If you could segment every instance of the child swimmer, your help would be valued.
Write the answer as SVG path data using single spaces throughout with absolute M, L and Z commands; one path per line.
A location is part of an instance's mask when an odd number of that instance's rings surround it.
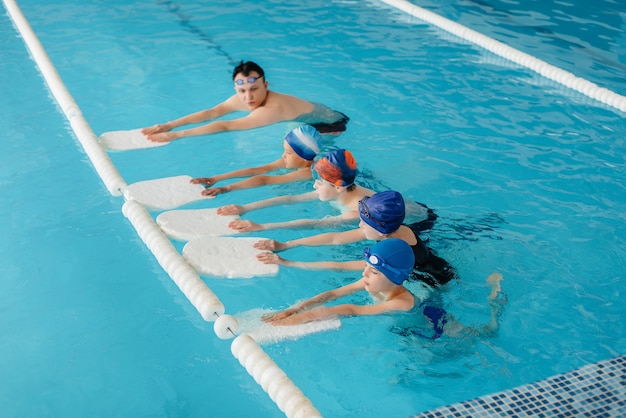
M 190 180 L 191 184 L 203 184 L 207 189 L 202 191 L 202 196 L 213 196 L 238 190 L 285 183 L 310 180 L 312 176 L 311 167 L 314 159 L 319 152 L 322 139 L 321 134 L 313 127 L 309 125 L 302 125 L 289 132 L 284 139 L 283 144 L 284 151 L 280 159 L 261 166 L 236 170 L 211 177 L 201 177 Z M 220 181 L 239 177 L 248 177 L 250 178 L 220 187 L 210 187 Z M 264 174 L 280 169 L 288 169 L 292 172 L 278 175 L 270 176 Z
M 233 221 L 229 224 L 230 229 L 240 232 L 247 232 L 283 228 L 335 227 L 346 223 L 355 222 L 359 215 L 358 203 L 362 198 L 373 194 L 373 190 L 354 184 L 357 172 L 356 160 L 350 151 L 342 149 L 329 152 L 313 165 L 313 175 L 316 179 L 313 185 L 314 190 L 305 194 L 279 196 L 242 205 L 228 205 L 217 208 L 218 215 L 240 215 L 255 210 L 272 206 L 319 200 L 331 203 L 342 212 L 338 215 L 325 217 L 321 219 L 298 219 L 289 221 L 260 224 L 247 220 L 242 219 Z
M 428 304 L 428 300 L 422 301 L 411 293 L 403 284 L 413 269 L 414 260 L 413 251 L 405 241 L 394 237 L 380 242 L 364 251 L 366 266 L 360 279 L 347 285 L 321 293 L 286 310 L 263 316 L 264 321 L 276 326 L 293 325 L 340 316 L 355 316 L 376 315 L 390 313 L 415 313 L 420 321 L 430 324 L 432 335 L 427 336 L 420 333 L 418 335 L 434 339 L 443 335 L 453 337 L 461 337 L 465 335 L 484 336 L 493 336 L 500 326 L 498 321 L 502 308 L 507 301 L 499 283 L 504 279 L 500 273 L 493 273 L 486 279 L 490 289 L 489 302 L 492 312 L 490 321 L 486 326 L 479 328 L 464 326 L 442 309 Z M 364 290 L 372 297 L 373 303 L 368 305 L 342 304 L 330 306 L 323 306 L 326 303 Z
M 272 240 L 263 240 L 255 243 L 254 247 L 261 250 L 280 251 L 303 246 L 341 245 L 366 240 L 381 241 L 391 238 L 398 238 L 408 243 L 413 250 L 415 262 L 411 278 L 422 281 L 433 287 L 446 284 L 456 277 L 456 271 L 447 261 L 440 257 L 420 239 L 418 232 L 403 224 L 405 219 L 406 207 L 404 199 L 399 192 L 390 190 L 377 193 L 370 197 L 365 197 L 358 202 L 360 222 L 357 229 L 340 232 L 330 232 L 283 242 Z M 351 261 L 321 261 L 307 262 L 287 260 L 273 253 L 264 252 L 257 255 L 258 259 L 266 264 L 276 264 L 305 269 L 362 270 L 366 263 L 362 259 Z

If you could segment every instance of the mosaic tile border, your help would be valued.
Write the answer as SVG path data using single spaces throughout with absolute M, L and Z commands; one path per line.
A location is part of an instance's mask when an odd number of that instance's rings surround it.
M 589 365 L 540 381 L 493 394 L 443 407 L 413 416 L 413 418 L 433 418 L 466 417 L 478 418 L 499 417 L 608 417 L 626 417 L 626 355 Z

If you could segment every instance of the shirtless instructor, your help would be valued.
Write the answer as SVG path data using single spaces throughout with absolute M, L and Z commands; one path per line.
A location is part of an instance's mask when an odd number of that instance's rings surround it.
M 342 113 L 331 109 L 320 103 L 310 102 L 293 96 L 268 90 L 268 83 L 265 78 L 263 69 L 255 62 L 242 62 L 233 69 L 233 80 L 236 93 L 228 99 L 209 109 L 200 111 L 169 122 L 148 127 L 142 130 L 149 140 L 157 142 L 167 142 L 189 136 L 207 135 L 227 131 L 234 131 L 251 129 L 279 122 L 293 121 L 314 126 L 321 133 L 339 133 L 345 130 L 349 118 Z M 241 118 L 230 120 L 214 120 L 235 111 L 248 111 L 249 114 Z M 213 122 L 197 127 L 174 131 L 173 129 L 190 124 L 197 124 L 209 120 Z

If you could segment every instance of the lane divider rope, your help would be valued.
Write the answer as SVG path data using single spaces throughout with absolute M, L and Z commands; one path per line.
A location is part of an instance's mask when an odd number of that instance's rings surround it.
M 561 84 L 586 96 L 616 109 L 622 112 L 626 112 L 626 97 L 612 91 L 550 64 L 535 57 L 515 49 L 505 44 L 480 33 L 432 12 L 415 5 L 405 0 L 379 0 L 409 14 L 414 17 L 431 24 L 460 38 L 475 44 L 497 55 L 529 69 L 549 79 Z
M 203 318 L 207 321 L 215 321 L 214 330 L 220 339 L 236 337 L 231 344 L 231 353 L 285 414 L 290 418 L 317 418 L 322 416 L 311 402 L 289 378 L 263 350 L 253 338 L 246 334 L 237 336 L 238 325 L 236 319 L 229 315 L 224 315 L 225 309 L 222 303 L 195 271 L 178 252 L 170 241 L 156 224 L 144 206 L 133 200 L 125 200 L 121 212 L 129 220 L 144 243 L 148 247 L 162 267 Z M 83 115 L 80 109 L 66 87 L 29 23 L 14 0 L 3 0 L 8 13 L 21 36 L 55 99 L 63 111 L 78 139 L 100 177 L 111 195 L 123 197 L 128 184 L 121 176 L 106 152 L 99 143 L 97 137 Z

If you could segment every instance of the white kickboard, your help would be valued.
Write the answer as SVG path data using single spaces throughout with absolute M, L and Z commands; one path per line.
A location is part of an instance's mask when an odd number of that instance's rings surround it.
M 234 315 L 239 324 L 239 334 L 247 333 L 260 345 L 276 343 L 286 340 L 295 340 L 308 335 L 315 333 L 339 329 L 341 326 L 340 318 L 336 318 L 314 321 L 298 325 L 276 326 L 266 323 L 261 319 L 262 315 L 273 312 L 274 311 L 261 309 L 257 308 Z
M 134 129 L 132 130 L 125 130 L 105 132 L 99 138 L 100 144 L 107 150 L 120 151 L 158 147 L 168 145 L 170 142 L 155 142 L 148 140 L 146 136 L 141 131 L 141 129 Z
M 272 264 L 265 264 L 256 259 L 256 255 L 264 251 L 253 248 L 253 244 L 265 238 L 249 237 L 202 237 L 190 241 L 183 247 L 182 255 L 199 274 L 217 278 L 251 278 L 257 276 L 273 276 L 278 274 L 278 265 Z
M 227 236 L 236 234 L 238 233 L 227 226 L 232 221 L 241 218 L 237 215 L 218 215 L 216 208 L 201 209 L 175 210 L 164 212 L 157 216 L 156 223 L 167 236 L 175 240 L 182 241 L 187 241 L 206 236 Z
M 124 192 L 124 196 L 128 200 L 132 199 L 142 204 L 149 210 L 166 210 L 173 209 L 186 204 L 201 200 L 210 199 L 215 197 L 202 196 L 201 193 L 204 189 L 203 185 L 189 183 L 192 177 L 184 175 L 158 179 L 142 181 L 129 185 Z

